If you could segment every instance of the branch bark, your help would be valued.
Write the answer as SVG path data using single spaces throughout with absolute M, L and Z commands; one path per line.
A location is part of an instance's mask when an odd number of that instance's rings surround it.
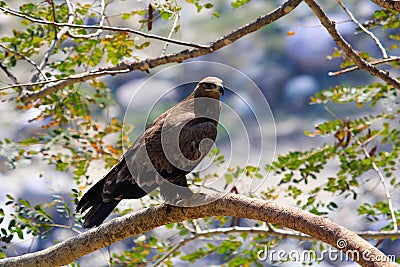
M 400 62 L 400 57 L 391 56 L 391 57 L 383 59 L 379 59 L 369 62 L 369 64 L 376 65 L 388 63 L 393 62 Z M 336 76 L 359 69 L 358 66 L 354 66 L 345 69 L 333 72 L 329 72 L 328 75 L 331 76 Z
M 55 81 L 45 86 L 40 90 L 35 92 L 27 92 L 19 98 L 24 103 L 36 100 L 47 95 L 54 93 L 59 90 L 73 84 L 90 80 L 102 76 L 128 72 L 135 70 L 150 71 L 148 70 L 158 66 L 170 63 L 179 63 L 187 59 L 199 57 L 203 55 L 209 54 L 224 47 L 245 36 L 277 20 L 290 12 L 298 6 L 303 0 L 289 0 L 282 5 L 268 14 L 261 16 L 255 20 L 243 26 L 220 38 L 213 41 L 207 46 L 190 49 L 191 50 L 186 49 L 179 52 L 165 55 L 158 57 L 135 62 L 123 62 L 117 66 L 102 68 L 88 72 L 70 76 L 66 79 L 59 81 Z
M 385 8 L 395 10 L 400 12 L 400 1 L 398 0 L 372 0 L 372 2 L 373 2 L 379 6 L 383 8 Z
M 305 0 L 306 4 L 311 8 L 314 13 L 319 19 L 321 23 L 326 29 L 329 33 L 335 42 L 346 54 L 358 67 L 360 69 L 364 70 L 374 76 L 379 78 L 387 83 L 391 85 L 395 88 L 400 89 L 400 81 L 393 77 L 387 72 L 379 69 L 369 63 L 361 58 L 358 54 L 336 29 L 335 21 L 331 21 L 324 11 L 316 1 L 312 0 Z
M 253 219 L 280 225 L 312 236 L 352 256 L 359 255 L 353 259 L 363 266 L 396 266 L 395 264 L 388 262 L 386 256 L 378 249 L 351 231 L 334 223 L 327 218 L 318 216 L 297 208 L 281 205 L 275 202 L 249 198 L 244 196 L 233 194 L 207 196 L 214 200 L 207 205 L 185 208 L 168 206 L 164 204 L 139 211 L 113 220 L 98 227 L 41 251 L 12 258 L 0 260 L 0 266 L 58 266 L 67 264 L 82 256 L 121 240 L 153 229 L 167 224 L 210 216 L 232 216 Z

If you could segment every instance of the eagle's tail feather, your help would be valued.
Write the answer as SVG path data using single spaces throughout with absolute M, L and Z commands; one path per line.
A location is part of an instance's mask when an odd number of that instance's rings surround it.
M 121 201 L 117 200 L 115 200 L 105 203 L 103 202 L 98 204 L 94 206 L 85 214 L 84 218 L 84 222 L 83 226 L 86 228 L 90 228 L 95 226 L 99 226 L 108 216 L 118 204 Z
M 83 225 L 85 228 L 89 228 L 100 225 L 118 204 L 121 200 L 113 200 L 108 202 L 104 202 L 102 197 L 102 193 L 105 181 L 106 181 L 106 177 L 99 181 L 87 192 L 84 195 L 79 202 L 76 208 L 76 212 L 80 212 L 82 213 L 88 209 L 91 209 L 84 215 L 84 221 Z

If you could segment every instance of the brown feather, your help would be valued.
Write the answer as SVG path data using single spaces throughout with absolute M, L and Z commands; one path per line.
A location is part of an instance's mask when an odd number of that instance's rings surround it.
M 211 148 L 217 137 L 217 127 L 220 110 L 220 97 L 223 92 L 221 79 L 213 77 L 207 77 L 201 81 L 190 95 L 154 120 L 137 139 L 111 170 L 82 197 L 76 209 L 81 212 L 90 209 L 85 216 L 85 227 L 97 226 L 104 220 L 121 199 L 131 199 L 140 198 L 160 186 L 160 193 L 165 199 L 169 200 L 178 196 L 182 198 L 190 197 L 192 193 L 188 187 L 185 175 L 193 170 L 206 155 Z M 184 190 L 178 190 L 170 183 L 181 186 Z M 209 142 L 201 142 L 207 138 Z

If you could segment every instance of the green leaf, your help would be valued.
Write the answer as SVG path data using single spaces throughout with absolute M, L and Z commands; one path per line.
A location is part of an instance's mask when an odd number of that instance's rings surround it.
M 123 13 L 121 17 L 123 20 L 127 20 L 130 19 L 131 15 L 130 13 Z
M 250 1 L 248 0 L 236 0 L 231 2 L 231 6 L 234 8 L 238 8 L 244 5 Z

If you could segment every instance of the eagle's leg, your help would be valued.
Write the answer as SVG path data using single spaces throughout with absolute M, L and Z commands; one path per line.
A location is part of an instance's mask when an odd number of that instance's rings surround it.
M 175 179 L 172 181 L 164 182 L 160 187 L 160 193 L 161 195 L 169 204 L 174 205 L 180 200 L 184 199 L 188 199 L 192 197 L 194 193 L 189 189 L 185 175 L 179 179 Z
M 204 204 L 205 199 L 207 195 L 203 193 L 193 193 L 189 188 L 187 183 L 186 176 L 185 179 L 177 179 L 172 182 L 164 183 L 160 186 L 160 192 L 162 196 L 166 201 L 168 205 L 171 205 L 183 207 L 196 206 Z
M 189 198 L 182 199 L 177 201 L 176 204 L 178 206 L 185 207 L 198 206 L 206 204 L 205 200 L 208 195 L 203 193 L 193 193 L 191 197 Z

